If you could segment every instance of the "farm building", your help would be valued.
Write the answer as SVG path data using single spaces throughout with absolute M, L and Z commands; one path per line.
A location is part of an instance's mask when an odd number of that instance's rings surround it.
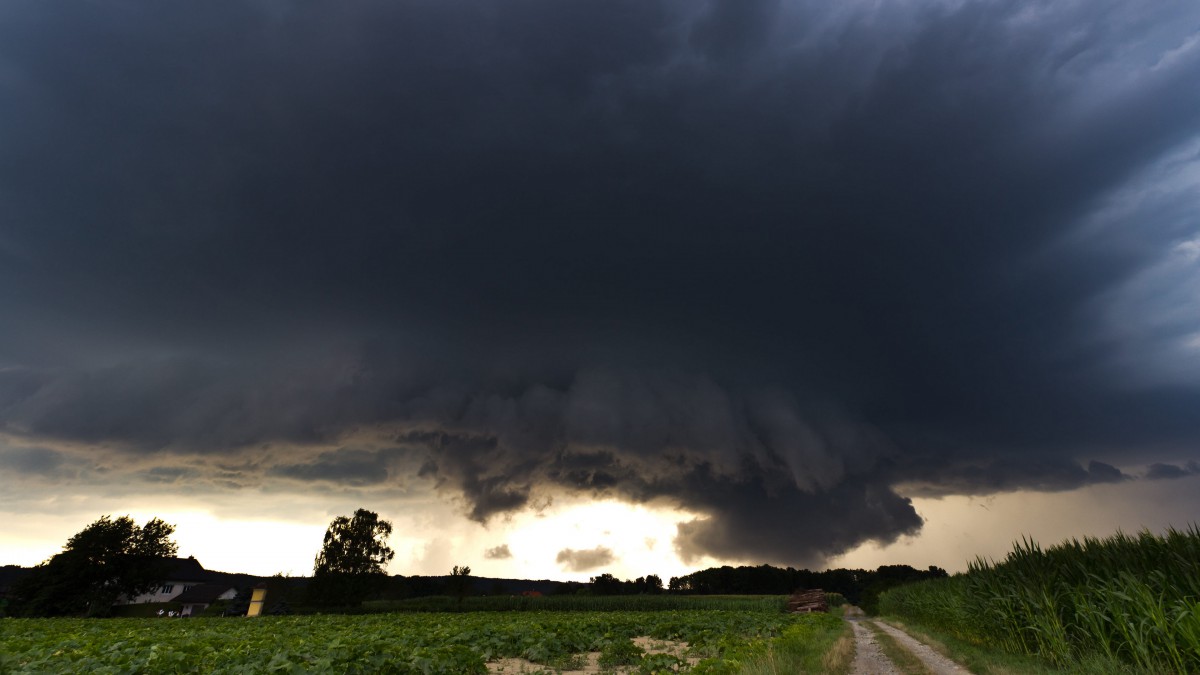
M 218 600 L 230 600 L 235 598 L 237 594 L 237 589 L 226 584 L 214 583 L 207 583 L 189 587 L 172 600 L 182 605 L 181 616 L 191 616 L 199 613 Z
M 136 604 L 172 601 L 189 588 L 203 584 L 208 580 L 208 573 L 194 557 L 173 559 L 175 564 L 172 570 L 160 584 L 148 593 L 144 593 L 133 598 L 122 597 L 116 604 Z

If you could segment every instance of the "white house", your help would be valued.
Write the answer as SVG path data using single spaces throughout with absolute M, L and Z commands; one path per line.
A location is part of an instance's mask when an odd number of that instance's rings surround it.
M 206 583 L 187 588 L 184 592 L 174 598 L 174 602 L 182 603 L 181 616 L 189 616 L 199 613 L 218 600 L 230 600 L 235 598 L 237 594 L 237 589 L 229 585 L 213 583 Z

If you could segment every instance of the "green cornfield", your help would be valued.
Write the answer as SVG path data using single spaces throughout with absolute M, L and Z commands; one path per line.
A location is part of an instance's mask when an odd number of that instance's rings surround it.
M 1002 562 L 975 560 L 967 573 L 891 589 L 880 596 L 880 613 L 953 636 L 969 643 L 1042 658 L 1058 667 L 1075 667 L 1098 660 L 1152 672 L 1200 673 L 1200 531 L 1193 524 L 1184 531 L 1170 529 L 1161 536 L 1145 531 L 1133 536 L 1121 533 L 1102 539 L 1072 540 L 1044 549 L 1030 539 L 1021 540 Z

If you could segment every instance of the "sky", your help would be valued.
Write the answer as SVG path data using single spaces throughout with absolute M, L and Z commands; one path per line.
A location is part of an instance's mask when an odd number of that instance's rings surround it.
M 104 513 L 175 523 L 180 552 L 226 572 L 308 574 L 329 520 L 363 507 L 394 523 L 392 574 L 444 574 L 465 563 L 478 575 L 585 580 L 595 574 L 674 576 L 717 564 L 766 564 L 813 568 L 907 564 L 961 570 L 976 556 L 1001 557 L 1023 535 L 1044 541 L 1189 525 L 1200 511 L 1200 4 L 1103 0 L 608 0 L 366 0 L 352 3 L 245 0 L 230 2 L 0 2 L 0 563 L 35 565 Z

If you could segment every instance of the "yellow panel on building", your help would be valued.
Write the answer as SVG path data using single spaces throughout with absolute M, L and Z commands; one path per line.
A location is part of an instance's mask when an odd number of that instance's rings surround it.
M 252 589 L 252 595 L 246 616 L 253 617 L 261 615 L 265 604 L 265 599 L 267 590 L 265 586 L 259 586 Z

